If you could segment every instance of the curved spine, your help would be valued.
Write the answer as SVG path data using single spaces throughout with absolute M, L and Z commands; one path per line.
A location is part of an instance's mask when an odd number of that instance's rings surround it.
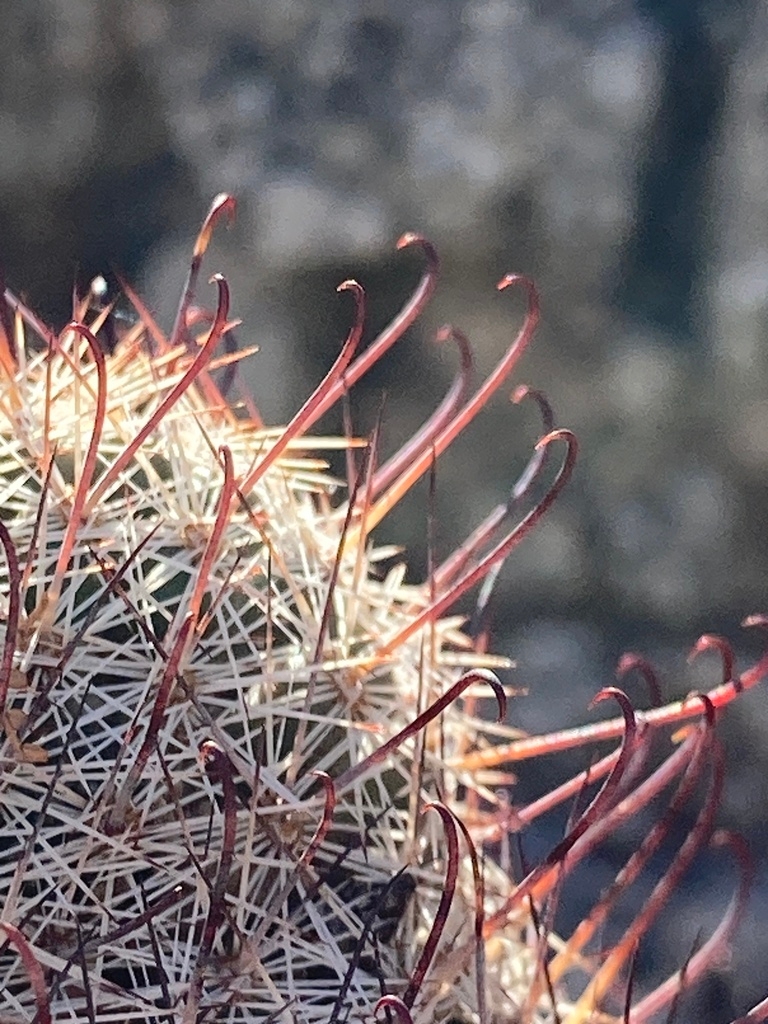
M 440 267 L 440 260 L 435 246 L 422 236 L 412 232 L 407 232 L 401 236 L 396 245 L 397 250 L 412 246 L 420 246 L 426 258 L 427 265 L 415 290 L 400 311 L 390 323 L 352 364 L 343 378 L 328 389 L 319 404 L 316 414 L 318 418 L 326 412 L 373 366 L 419 317 L 429 302 L 436 288 Z
M 305 433 L 322 414 L 324 398 L 337 383 L 344 383 L 346 369 L 356 350 L 362 335 L 365 316 L 365 294 L 363 289 L 355 280 L 347 280 L 337 287 L 337 291 L 352 291 L 355 299 L 355 318 L 340 353 L 324 379 L 282 432 L 280 437 L 275 443 L 246 476 L 240 487 L 240 492 L 246 496 L 286 449 L 291 442 Z
M 547 446 L 557 440 L 564 440 L 567 445 L 566 456 L 556 478 L 540 502 L 489 552 L 477 564 L 454 583 L 450 589 L 421 612 L 413 617 L 410 622 L 393 637 L 386 641 L 378 651 L 381 656 L 389 655 L 428 623 L 436 621 L 468 590 L 485 577 L 494 565 L 504 561 L 515 547 L 529 534 L 554 503 L 570 478 L 576 460 L 578 447 L 576 439 L 572 432 L 560 429 L 546 436 L 537 443 L 537 448 Z
M 412 438 L 374 474 L 371 489 L 373 499 L 387 489 L 412 461 L 431 446 L 442 431 L 446 428 L 468 396 L 474 362 L 471 346 L 466 336 L 461 332 L 449 326 L 441 329 L 437 336 L 438 344 L 450 339 L 455 340 L 459 348 L 460 356 L 460 366 L 449 390 L 438 407 Z
M 97 377 L 96 405 L 91 433 L 85 459 L 76 488 L 64 536 L 62 540 L 51 583 L 41 600 L 49 615 L 53 615 L 56 603 L 60 597 L 64 574 L 71 558 L 78 530 L 90 511 L 90 505 L 87 496 L 93 479 L 106 412 L 107 383 L 105 358 L 98 341 L 85 325 L 71 321 L 63 333 L 71 332 L 79 334 L 87 343 L 94 361 Z
M 738 885 L 722 919 L 710 937 L 692 956 L 683 969 L 676 972 L 659 985 L 631 1009 L 627 1024 L 643 1024 L 669 1004 L 686 988 L 694 984 L 723 957 L 727 954 L 729 944 L 738 925 L 744 916 L 755 871 L 747 845 L 740 836 L 724 831 L 719 831 L 714 834 L 711 845 L 729 847 L 737 862 L 739 873 Z
M 122 472 L 129 466 L 134 455 L 146 439 L 158 426 L 169 411 L 179 400 L 197 378 L 209 360 L 217 343 L 220 339 L 227 321 L 230 299 L 228 286 L 223 276 L 216 274 L 211 280 L 217 284 L 219 291 L 216 315 L 208 335 L 200 350 L 187 370 L 116 460 L 108 468 L 85 504 L 83 515 L 87 516 L 105 494 L 118 480 Z
M 667 902 L 703 845 L 711 834 L 722 790 L 724 770 L 722 753 L 717 743 L 713 743 L 713 759 L 712 776 L 708 793 L 694 825 L 665 873 L 657 883 L 643 907 L 592 978 L 571 1012 L 563 1024 L 584 1024 L 592 1018 L 596 1009 L 644 934 Z
M 442 819 L 447 844 L 446 859 L 446 872 L 439 903 L 430 932 L 419 959 L 403 996 L 403 1002 L 407 1008 L 411 1008 L 434 956 L 446 923 L 455 892 L 459 866 L 459 855 L 457 827 L 453 815 L 449 809 L 439 802 L 433 802 L 425 805 L 424 811 L 435 810 Z
M 350 767 L 335 780 L 337 794 L 366 774 L 369 769 L 383 760 L 407 739 L 416 735 L 467 689 L 478 682 L 485 682 L 492 688 L 497 699 L 499 710 L 499 721 L 504 719 L 506 712 L 506 696 L 504 690 L 495 674 L 489 670 L 477 669 L 464 674 L 455 684 L 407 726 L 358 764 Z
M 0 664 L 0 717 L 4 712 L 13 669 L 13 661 L 16 649 L 21 608 L 21 586 L 22 578 L 18 558 L 12 538 L 6 525 L 0 519 L 0 540 L 5 554 L 8 574 L 8 607 L 3 645 L 2 660 Z
M 477 391 L 456 416 L 451 423 L 417 459 L 411 464 L 370 509 L 359 529 L 363 536 L 368 535 L 424 474 L 430 466 L 468 425 L 508 378 L 532 339 L 540 317 L 538 294 L 532 281 L 522 275 L 508 274 L 497 285 L 497 290 L 503 290 L 511 285 L 521 283 L 526 290 L 528 298 L 528 306 L 523 324 L 504 356 Z

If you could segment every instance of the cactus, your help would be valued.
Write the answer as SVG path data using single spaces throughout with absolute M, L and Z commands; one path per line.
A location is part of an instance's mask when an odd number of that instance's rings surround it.
M 0 537 L 5 557 L 1 573 L 0 1021 L 35 1022 L 360 1021 L 393 1014 L 405 1021 L 576 1022 L 620 1019 L 635 949 L 693 858 L 710 837 L 723 775 L 714 712 L 768 672 L 767 659 L 734 679 L 724 641 L 703 637 L 698 647 L 723 653 L 724 683 L 707 695 L 637 713 L 621 689 L 606 687 L 595 698 L 619 703 L 619 718 L 549 736 L 525 737 L 505 722 L 506 691 L 494 673 L 508 662 L 489 653 L 482 626 L 472 634 L 451 610 L 460 597 L 492 575 L 554 502 L 575 463 L 576 438 L 555 426 L 544 396 L 524 388 L 540 405 L 545 431 L 511 497 L 421 586 L 408 585 L 392 550 L 374 544 L 374 528 L 508 378 L 537 326 L 538 300 L 531 282 L 511 274 L 499 286 L 524 288 L 529 306 L 521 330 L 494 372 L 470 397 L 472 350 L 459 331 L 444 332 L 459 345 L 462 366 L 442 405 L 398 457 L 377 468 L 375 440 L 313 436 L 312 426 L 411 325 L 433 293 L 439 264 L 433 246 L 414 234 L 399 243 L 422 249 L 427 269 L 401 314 L 359 355 L 366 296 L 356 281 L 342 284 L 354 308 L 348 337 L 327 377 L 285 428 L 267 428 L 247 402 L 231 409 L 212 372 L 247 356 L 218 351 L 231 329 L 228 284 L 219 276 L 216 312 L 194 311 L 191 302 L 214 225 L 234 204 L 217 197 L 198 237 L 180 311 L 168 338 L 127 286 L 138 316 L 111 353 L 101 343 L 109 315 L 92 293 L 75 303 L 74 320 L 57 336 L 9 291 L 0 318 Z M 668 807 L 611 887 L 567 942 L 552 933 L 551 918 L 563 878 L 636 811 L 668 789 Z M 700 814 L 644 909 L 597 963 L 588 946 L 617 899 L 645 866 L 702 780 L 708 780 Z M 505 796 L 510 762 L 613 738 L 617 748 L 528 807 L 512 807 Z M 671 979 L 635 1005 L 631 1021 L 645 1020 L 702 974 L 728 943 L 745 901 L 749 859 L 739 840 L 718 834 L 740 863 L 743 880 L 720 928 Z M 568 833 L 548 856 L 517 878 L 493 852 L 544 812 L 574 800 Z M 648 768 L 650 737 L 692 718 L 681 744 Z M 330 475 L 326 457 L 334 449 L 348 455 L 347 486 Z M 647 663 L 631 656 L 620 667 L 654 679 Z M 496 701 L 498 722 L 481 713 L 486 697 Z

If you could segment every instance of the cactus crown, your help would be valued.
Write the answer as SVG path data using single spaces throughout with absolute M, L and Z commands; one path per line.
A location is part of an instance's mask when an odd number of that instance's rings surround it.
M 406 585 L 404 568 L 371 540 L 374 527 L 507 379 L 537 325 L 538 301 L 530 281 L 510 275 L 499 284 L 525 287 L 529 309 L 518 335 L 492 375 L 470 396 L 471 348 L 459 331 L 445 330 L 459 345 L 462 366 L 444 402 L 399 457 L 377 468 L 375 443 L 308 435 L 313 425 L 413 322 L 433 292 L 439 266 L 431 244 L 410 234 L 400 244 L 422 247 L 427 269 L 401 313 L 360 356 L 365 294 L 356 281 L 342 284 L 354 302 L 353 322 L 335 365 L 287 428 L 266 428 L 254 408 L 231 409 L 210 372 L 243 356 L 219 353 L 217 345 L 231 330 L 228 287 L 219 276 L 216 312 L 192 310 L 191 299 L 215 222 L 233 202 L 218 196 L 199 234 L 177 321 L 167 338 L 129 288 L 139 318 L 108 355 L 98 341 L 109 311 L 95 309 L 93 294 L 76 303 L 73 320 L 58 337 L 7 291 L 0 334 L 0 465 L 2 773 L 0 777 L 0 986 L 3 1024 L 22 1022 L 348 1021 L 395 1013 L 402 1021 L 576 1022 L 619 1018 L 632 953 L 695 854 L 709 839 L 723 772 L 713 729 L 716 708 L 762 677 L 765 661 L 735 680 L 724 642 L 706 636 L 698 645 L 723 651 L 724 683 L 709 695 L 637 715 L 621 689 L 599 691 L 620 704 L 620 718 L 549 737 L 523 737 L 504 722 L 506 692 L 492 671 L 507 665 L 448 613 L 458 598 L 491 575 L 551 505 L 573 469 L 575 437 L 554 427 L 546 399 L 529 389 L 542 410 L 545 433 L 509 499 L 421 586 Z M 551 918 L 562 878 L 610 833 L 669 786 L 669 808 L 618 879 L 567 943 L 551 935 Z M 585 951 L 616 900 L 644 867 L 699 783 L 709 779 L 699 817 L 643 912 L 597 965 Z M 534 805 L 512 809 L 504 795 L 507 762 L 614 737 L 617 748 Z M 493 852 L 540 814 L 569 799 L 578 801 L 567 834 L 546 859 L 515 879 Z M 636 1006 L 631 1021 L 644 1020 L 704 971 L 728 942 L 744 900 L 745 880 L 722 925 L 679 974 Z M 659 728 L 694 716 L 700 719 L 659 767 L 647 769 L 648 738 Z M 324 455 L 342 447 L 350 456 L 347 488 L 329 475 Z M 481 699 L 498 703 L 499 723 L 481 715 Z M 649 665 L 633 656 L 622 663 L 653 680 Z M 737 839 L 725 837 L 745 869 L 747 856 Z M 550 455 L 563 448 L 562 466 L 552 473 Z

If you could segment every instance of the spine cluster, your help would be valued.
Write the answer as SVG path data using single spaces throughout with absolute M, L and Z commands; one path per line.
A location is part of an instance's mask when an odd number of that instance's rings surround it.
M 354 280 L 339 287 L 353 304 L 351 328 L 328 375 L 285 428 L 267 428 L 247 401 L 233 408 L 216 383 L 216 372 L 248 354 L 227 354 L 221 342 L 231 330 L 228 284 L 216 276 L 217 309 L 192 310 L 200 267 L 216 222 L 234 203 L 216 198 L 197 240 L 177 320 L 167 337 L 128 288 L 137 316 L 111 354 L 99 342 L 109 313 L 86 295 L 58 336 L 8 291 L 0 320 L 0 645 L 0 1022 L 342 1022 L 397 1016 L 402 1022 L 444 1020 L 534 1024 L 649 1019 L 708 968 L 728 944 L 746 898 L 748 857 L 739 839 L 720 836 L 742 867 L 742 883 L 721 926 L 667 983 L 624 1010 L 635 951 L 698 851 L 711 839 L 724 768 L 714 728 L 717 710 L 768 672 L 768 657 L 738 678 L 724 640 L 702 637 L 698 649 L 715 647 L 723 654 L 724 682 L 709 694 L 638 712 L 620 688 L 603 688 L 595 699 L 615 701 L 619 718 L 549 736 L 524 737 L 507 722 L 507 691 L 496 675 L 508 662 L 487 652 L 487 616 L 473 633 L 451 612 L 458 599 L 480 585 L 482 612 L 495 571 L 552 505 L 571 474 L 578 447 L 573 433 L 558 428 L 544 396 L 521 387 L 542 409 L 543 435 L 509 498 L 420 586 L 409 585 L 393 550 L 377 546 L 373 530 L 508 379 L 538 323 L 538 298 L 529 280 L 509 274 L 498 287 L 523 287 L 529 303 L 523 324 L 495 371 L 473 391 L 471 343 L 449 328 L 462 360 L 447 397 L 402 452 L 379 466 L 375 440 L 317 437 L 311 428 L 411 325 L 435 290 L 439 260 L 430 242 L 411 234 L 400 241 L 425 253 L 425 274 L 396 319 L 360 354 L 366 294 Z M 666 791 L 666 810 L 610 888 L 567 941 L 552 934 L 553 911 L 571 871 L 632 816 Z M 611 949 L 599 949 L 600 930 L 619 897 L 639 877 L 694 795 L 703 793 L 699 816 L 643 909 Z M 510 802 L 511 762 L 609 740 L 616 747 L 530 806 Z M 568 800 L 574 808 L 565 836 L 543 860 L 514 873 L 504 865 L 512 837 Z M 693 719 L 660 766 L 648 760 L 652 736 Z M 347 485 L 329 475 L 327 455 L 339 448 L 348 454 Z M 632 656 L 621 669 L 638 671 L 656 686 L 651 667 Z

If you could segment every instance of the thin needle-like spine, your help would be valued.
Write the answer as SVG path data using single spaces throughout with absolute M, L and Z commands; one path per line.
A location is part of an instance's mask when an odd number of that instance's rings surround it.
M 409 1009 L 404 1002 L 399 996 L 392 994 L 384 994 L 377 1002 L 373 1010 L 374 1018 L 378 1018 L 380 1010 L 393 1010 L 397 1016 L 400 1024 L 414 1024 L 412 1016 Z
M 31 945 L 20 929 L 11 922 L 0 920 L 0 928 L 5 931 L 11 943 L 16 947 L 30 982 L 37 1008 L 36 1024 L 52 1024 L 48 994 L 48 989 L 42 967 Z
M 316 854 L 321 847 L 331 825 L 334 811 L 337 801 L 335 787 L 333 780 L 326 772 L 319 770 L 312 771 L 312 776 L 320 779 L 324 789 L 325 797 L 323 812 L 321 819 L 308 845 L 302 854 L 298 864 L 299 869 L 308 867 L 312 862 Z
M 587 917 L 582 920 L 563 948 L 549 965 L 551 978 L 557 983 L 579 952 L 604 922 L 616 901 L 636 880 L 662 842 L 667 837 L 676 818 L 687 806 L 704 769 L 706 756 L 714 723 L 714 713 L 708 713 L 690 763 L 664 813 L 653 826 L 616 877 L 613 883 L 603 895 Z
M 412 1007 L 436 952 L 454 897 L 459 867 L 459 852 L 457 827 L 454 817 L 449 809 L 439 802 L 433 802 L 425 805 L 424 811 L 435 810 L 442 818 L 446 841 L 446 873 L 442 888 L 438 907 L 435 913 L 432 927 L 419 959 L 403 996 L 403 1002 L 409 1009 Z
M 72 554 L 77 534 L 83 519 L 88 515 L 88 504 L 87 497 L 94 475 L 105 418 L 107 390 L 106 362 L 99 342 L 85 325 L 72 321 L 65 329 L 64 335 L 68 332 L 79 334 L 87 343 L 95 364 L 97 376 L 96 404 L 93 416 L 93 424 L 85 459 L 77 485 L 52 580 L 44 599 L 50 608 L 58 600 L 65 571 Z
M 7 596 L 8 604 L 5 623 L 5 634 L 3 642 L 2 661 L 0 665 L 0 717 L 4 711 L 13 669 L 13 660 L 15 656 L 21 608 L 21 572 L 13 540 L 7 526 L 0 519 L 0 543 L 3 548 L 6 560 L 8 577 L 8 587 Z
M 632 1007 L 628 1018 L 629 1024 L 643 1024 L 657 1014 L 686 988 L 692 986 L 710 969 L 727 956 L 731 940 L 745 913 L 755 871 L 748 847 L 742 837 L 725 831 L 718 831 L 713 835 L 712 846 L 727 846 L 737 862 L 739 873 L 738 886 L 722 919 L 710 937 L 688 960 L 684 970 L 678 970 Z
M 495 674 L 488 670 L 474 670 L 465 674 L 447 691 L 407 726 L 362 761 L 350 767 L 335 780 L 337 793 L 341 792 L 354 782 L 363 777 L 370 769 L 384 760 L 407 739 L 415 736 L 461 695 L 467 689 L 476 683 L 486 683 L 492 688 L 497 699 L 499 711 L 499 720 L 503 720 L 506 712 L 506 696 L 504 690 Z
M 381 359 L 389 349 L 419 317 L 429 302 L 436 288 L 440 267 L 437 251 L 430 241 L 415 233 L 407 232 L 401 236 L 396 245 L 397 251 L 412 246 L 420 247 L 426 258 L 426 267 L 416 288 L 399 313 L 352 364 L 342 378 L 328 388 L 318 405 L 316 412 L 317 419 L 334 406 L 352 386 Z
M 219 451 L 224 476 L 224 480 L 218 503 L 217 515 L 206 545 L 197 575 L 193 592 L 188 607 L 188 613 L 197 625 L 200 619 L 203 597 L 209 582 L 214 562 L 219 552 L 226 527 L 231 513 L 236 486 L 232 453 L 227 446 L 222 446 Z
M 338 383 L 344 384 L 346 370 L 362 336 L 365 318 L 365 294 L 362 286 L 353 280 L 347 280 L 337 287 L 337 291 L 352 291 L 355 301 L 355 317 L 346 339 L 338 356 L 325 378 L 282 432 L 279 438 L 246 476 L 241 485 L 240 489 L 243 494 L 247 495 L 293 441 L 304 434 L 322 414 L 324 396 Z
M 618 737 L 623 733 L 623 720 L 618 717 L 589 725 L 525 738 L 462 755 L 461 766 L 463 770 L 471 771 L 534 758 Z M 703 699 L 694 696 L 638 713 L 638 721 L 648 728 L 656 729 L 684 722 L 701 715 L 705 708 Z M 705 695 L 716 709 L 724 708 L 742 693 L 753 688 L 768 675 L 768 653 L 735 679 L 709 690 Z
M 237 808 L 232 766 L 224 750 L 215 741 L 208 739 L 200 746 L 200 754 L 206 773 L 213 783 L 222 783 L 224 825 L 221 849 L 214 879 L 209 896 L 209 907 L 197 955 L 197 959 L 182 1016 L 183 1024 L 193 1024 L 198 1018 L 198 1010 L 203 980 L 203 971 L 210 958 L 216 934 L 225 917 L 225 897 L 234 857 L 237 823 Z
M 435 570 L 435 589 L 442 593 L 462 570 L 466 571 L 478 557 L 503 523 L 507 522 L 544 471 L 548 463 L 551 450 L 549 445 L 536 445 L 526 466 L 511 490 L 507 501 L 499 504 L 456 550 Z M 521 384 L 512 395 L 512 400 L 516 405 L 529 396 L 537 402 L 541 413 L 543 430 L 541 436 L 545 437 L 555 432 L 554 415 L 549 402 L 542 392 Z
M 193 383 L 211 357 L 214 349 L 220 339 L 226 324 L 230 301 L 228 285 L 222 275 L 217 274 L 211 279 L 217 284 L 219 295 L 216 316 L 207 337 L 200 350 L 183 376 L 160 403 L 144 425 L 112 464 L 108 468 L 86 502 L 83 512 L 86 517 L 111 487 L 118 481 L 121 474 L 128 468 L 135 454 L 149 435 L 156 429 L 163 419 Z
M 528 299 L 528 306 L 523 325 L 502 359 L 473 396 L 454 418 L 450 424 L 414 461 L 388 489 L 370 509 L 360 529 L 363 534 L 369 534 L 424 474 L 428 469 L 434 458 L 438 458 L 475 417 L 507 379 L 532 339 L 539 321 L 539 306 L 538 295 L 532 282 L 522 275 L 509 274 L 497 284 L 498 291 L 515 284 L 522 284 L 526 291 Z
M 458 816 L 454 814 L 454 819 L 466 842 L 472 869 L 475 899 L 475 964 L 477 1007 L 478 1018 L 479 1024 L 488 1024 L 488 1011 L 486 995 L 485 960 L 485 945 L 483 935 L 483 928 L 485 917 L 485 888 L 483 874 L 474 842 L 468 829 Z
M 711 834 L 723 784 L 723 755 L 716 740 L 713 745 L 713 762 L 711 783 L 704 805 L 694 825 L 678 851 L 672 863 L 658 883 L 638 914 L 592 978 L 564 1023 L 569 1024 L 583 1024 L 592 1019 L 596 1009 L 635 947 L 668 900 L 703 845 Z
M 460 406 L 466 402 L 468 396 L 474 362 L 471 346 L 468 339 L 463 333 L 452 327 L 444 327 L 438 332 L 437 341 L 443 343 L 450 339 L 455 340 L 459 348 L 460 358 L 460 366 L 456 376 L 449 390 L 438 407 L 412 438 L 375 473 L 371 487 L 372 497 L 376 497 L 389 487 L 413 459 L 429 448 L 458 412 Z
M 566 456 L 556 478 L 542 499 L 507 536 L 502 539 L 479 563 L 467 572 L 433 603 L 416 615 L 396 635 L 385 642 L 378 651 L 382 657 L 388 656 L 428 623 L 436 621 L 440 617 L 491 570 L 494 565 L 505 560 L 511 552 L 533 529 L 554 503 L 570 478 L 577 456 L 577 441 L 572 432 L 560 429 L 539 440 L 537 447 L 545 447 L 558 440 L 565 440 L 567 447 Z
M 505 923 L 512 911 L 546 878 L 554 879 L 553 868 L 562 866 L 565 857 L 578 841 L 608 808 L 633 754 L 637 730 L 637 724 L 633 708 L 624 692 L 614 687 L 606 687 L 594 697 L 592 704 L 611 698 L 615 699 L 622 709 L 624 724 L 624 733 L 620 752 L 615 764 L 599 791 L 565 836 L 538 866 L 531 870 L 528 874 L 513 890 L 498 910 L 485 921 L 485 935 L 492 934 Z
M 169 349 L 180 343 L 187 345 L 186 332 L 186 316 L 187 310 L 194 296 L 203 259 L 210 243 L 213 231 L 222 216 L 226 216 L 231 224 L 234 218 L 236 205 L 234 197 L 226 193 L 220 193 L 214 199 L 200 229 L 193 248 L 193 254 L 185 284 L 170 335 Z

